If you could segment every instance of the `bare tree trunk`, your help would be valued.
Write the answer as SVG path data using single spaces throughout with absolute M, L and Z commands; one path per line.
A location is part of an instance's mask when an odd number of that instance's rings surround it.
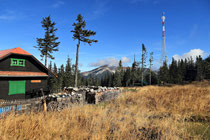
M 45 56 L 45 67 L 47 67 L 47 53 Z
M 150 65 L 150 86 L 151 84 L 151 63 Z
M 75 85 L 73 86 L 77 87 L 78 86 L 77 81 L 78 83 L 78 59 L 79 51 L 80 41 L 78 41 L 77 48 L 76 56 L 76 60 L 75 73 Z
M 144 54 L 143 49 L 142 47 L 142 71 L 141 69 L 142 75 L 142 79 L 141 77 L 142 81 L 141 79 L 142 83 L 141 81 L 141 86 L 143 86 L 143 82 L 144 78 L 143 80 L 144 76 L 143 74 L 144 66 L 144 56 L 143 52 Z

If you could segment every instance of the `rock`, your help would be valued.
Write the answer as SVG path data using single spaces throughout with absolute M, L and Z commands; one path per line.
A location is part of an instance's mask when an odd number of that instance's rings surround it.
M 76 87 L 75 88 L 74 86 L 73 91 L 77 91 L 76 92 L 80 90 Z
M 90 92 L 93 93 L 94 93 L 94 89 L 90 89 Z

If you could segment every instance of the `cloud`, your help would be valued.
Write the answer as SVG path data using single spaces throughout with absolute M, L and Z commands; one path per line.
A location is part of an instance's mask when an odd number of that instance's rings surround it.
M 11 20 L 16 18 L 14 16 L 6 15 L 0 15 L 0 20 Z
M 173 56 L 174 59 L 177 60 L 188 58 L 192 57 L 194 61 L 195 59 L 196 61 L 196 56 L 197 56 L 201 55 L 199 56 L 204 57 L 208 55 L 209 54 L 200 49 L 193 49 L 189 51 L 190 52 L 185 53 L 182 55 L 181 56 L 176 54 L 176 55 Z
M 189 39 L 193 39 L 196 35 L 198 29 L 198 25 L 196 24 L 194 24 L 189 36 Z
M 6 10 L 5 9 L 4 14 L 0 15 L 0 20 L 12 20 L 16 18 L 17 14 L 15 11 L 10 10 Z
M 121 59 L 122 63 L 129 63 L 130 61 L 130 59 L 126 57 L 122 57 Z
M 108 57 L 110 58 L 106 58 L 102 60 L 98 60 L 97 62 L 91 63 L 90 62 L 89 66 L 94 67 L 96 67 L 104 65 L 114 66 L 118 66 L 119 62 L 119 60 L 113 57 Z M 122 63 L 125 63 L 123 64 L 128 63 L 130 62 L 130 59 L 126 57 L 122 57 L 121 59 Z
M 108 9 L 109 0 L 95 0 L 94 7 L 93 5 L 93 10 L 89 13 L 88 18 L 89 20 L 93 20 L 103 15 L 107 12 L 109 8 Z
M 52 6 L 53 8 L 57 8 L 65 4 L 63 1 L 59 0 L 57 0 Z

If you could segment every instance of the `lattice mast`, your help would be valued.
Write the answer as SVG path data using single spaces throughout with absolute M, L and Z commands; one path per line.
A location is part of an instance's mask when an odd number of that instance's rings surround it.
M 161 62 L 160 62 L 162 66 L 163 62 L 165 62 L 167 63 L 167 57 L 166 48 L 165 39 L 166 41 L 165 34 L 165 15 L 164 17 L 165 13 L 163 11 L 162 22 L 162 29 L 163 27 L 162 32 L 162 42 L 161 57 Z

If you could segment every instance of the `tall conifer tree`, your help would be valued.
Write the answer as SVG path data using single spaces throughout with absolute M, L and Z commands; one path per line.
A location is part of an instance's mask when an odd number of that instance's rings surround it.
M 70 31 L 73 32 L 73 39 L 78 41 L 77 46 L 76 57 L 75 74 L 75 85 L 73 86 L 77 87 L 78 85 L 78 66 L 79 50 L 80 44 L 81 42 L 88 43 L 90 45 L 94 42 L 98 42 L 97 40 L 91 39 L 88 37 L 96 35 L 96 32 L 89 30 L 83 29 L 86 27 L 86 23 L 83 19 L 82 15 L 80 13 L 77 17 L 76 21 L 78 22 L 74 23 L 73 22 L 74 30 Z
M 145 45 L 143 43 L 142 46 L 142 52 L 141 65 L 141 74 L 142 72 L 141 77 L 142 75 L 141 80 L 141 84 L 143 87 L 144 79 L 144 69 L 146 66 L 146 56 L 147 58 L 146 54 L 147 54 Z
M 54 59 L 53 55 L 52 54 L 53 52 L 58 51 L 58 45 L 61 43 L 56 41 L 59 39 L 55 35 L 56 30 L 57 32 L 57 28 L 54 27 L 56 23 L 51 21 L 51 17 L 49 16 L 44 18 L 43 18 L 42 22 L 41 20 L 42 26 L 44 28 L 45 32 L 45 37 L 43 38 L 37 38 L 37 46 L 33 46 L 36 48 L 38 48 L 38 49 L 41 53 L 41 55 L 40 55 L 43 60 L 44 57 L 45 61 L 45 66 L 47 66 L 47 58 Z

